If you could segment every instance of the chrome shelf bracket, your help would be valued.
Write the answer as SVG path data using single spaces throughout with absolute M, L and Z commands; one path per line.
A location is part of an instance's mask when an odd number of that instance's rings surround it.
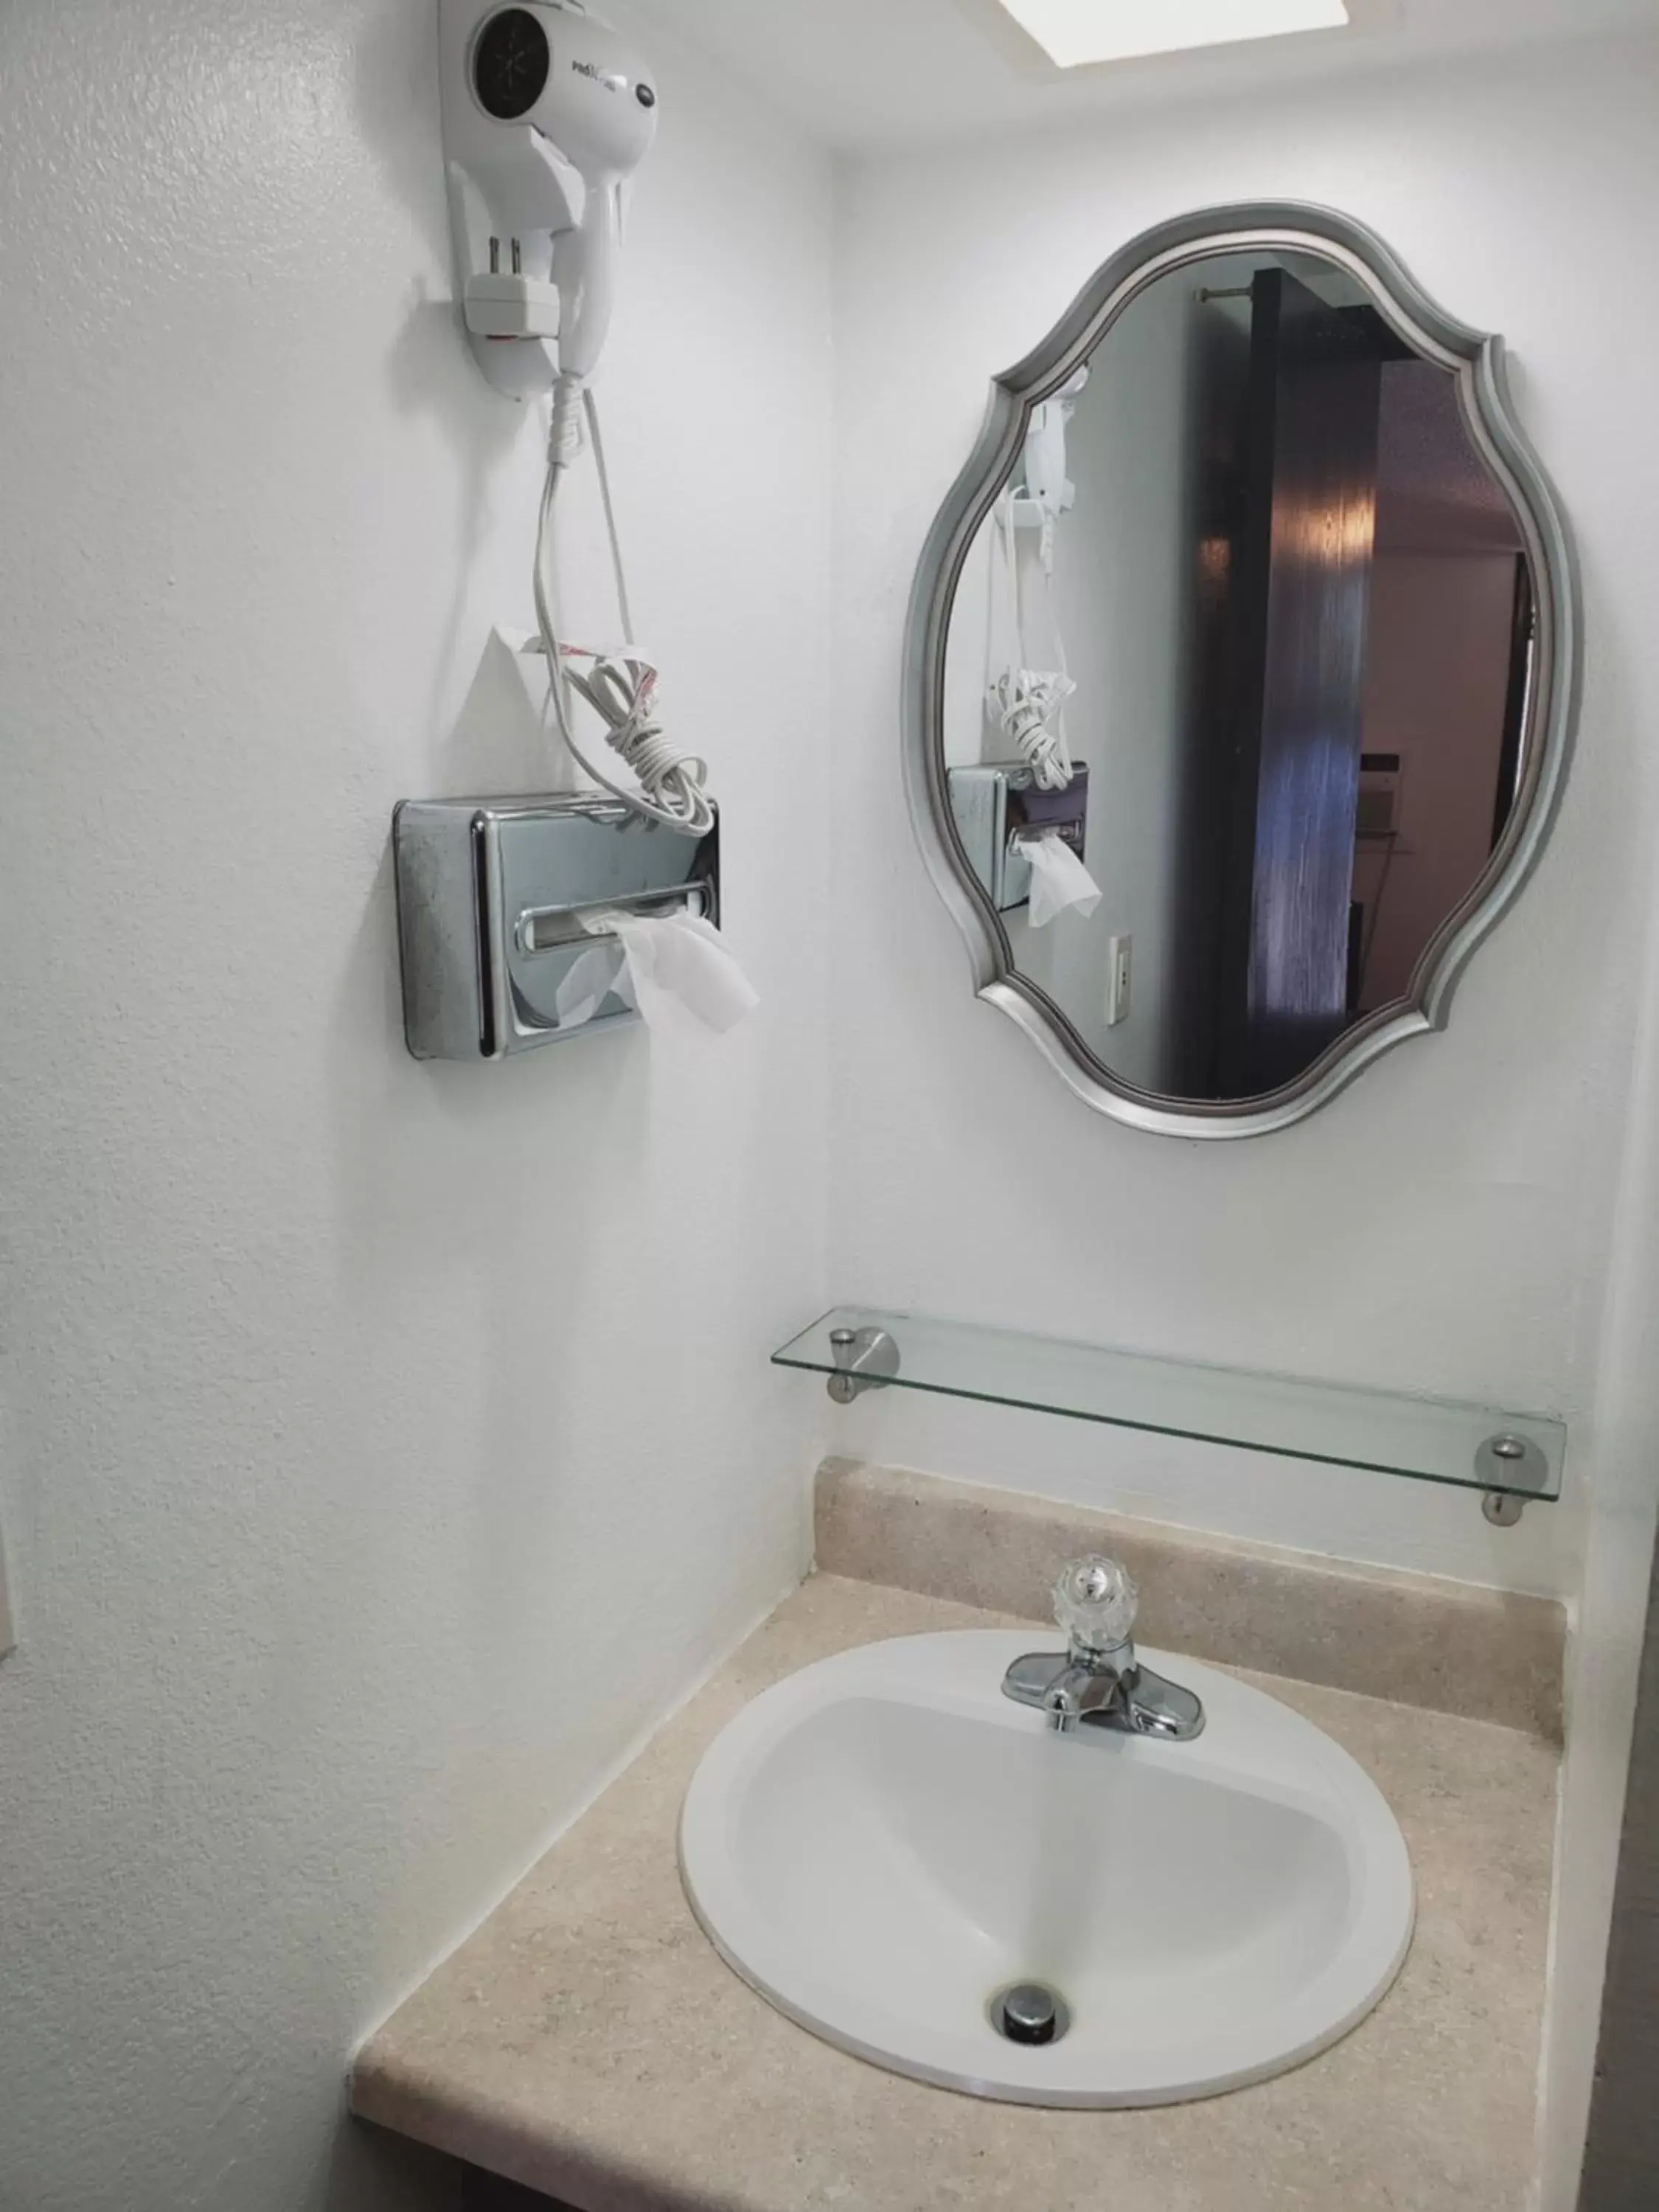
M 1475 1454 L 1476 1476 L 1504 1486 L 1486 1488 L 1482 1498 L 1483 1516 L 1495 1527 L 1508 1528 L 1519 1524 L 1527 1500 L 1513 1486 L 1520 1483 L 1544 1493 L 1550 1476 L 1547 1460 L 1539 1447 L 1529 1438 L 1513 1434 L 1499 1434 L 1486 1440 Z
M 832 1329 L 830 1339 L 837 1370 L 827 1381 L 829 1396 L 838 1404 L 849 1405 L 867 1391 L 885 1389 L 900 1370 L 900 1356 L 897 1343 L 887 1331 L 875 1328 Z

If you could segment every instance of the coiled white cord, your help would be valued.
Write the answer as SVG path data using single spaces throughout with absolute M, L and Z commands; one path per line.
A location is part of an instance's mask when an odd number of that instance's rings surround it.
M 1036 787 L 1048 791 L 1066 789 L 1073 781 L 1074 768 L 1060 716 L 1065 702 L 1077 690 L 1073 680 L 1060 672 L 1007 670 L 989 686 L 991 702 L 1001 731 L 1030 769 Z
M 555 386 L 548 466 L 538 521 L 534 570 L 535 605 L 549 676 L 548 704 L 563 745 L 586 775 L 635 811 L 678 832 L 700 836 L 713 829 L 716 815 L 705 787 L 708 771 L 704 760 L 684 753 L 668 738 L 655 714 L 659 672 L 635 647 L 620 545 L 596 405 L 581 379 L 562 374 Z M 617 601 L 627 645 L 614 653 L 562 643 L 556 618 L 555 523 L 560 481 L 582 450 L 584 418 L 592 449 L 610 542 Z M 584 753 L 574 729 L 568 687 L 575 689 L 605 723 L 607 741 L 635 780 L 631 789 L 616 781 Z
M 1030 651 L 1012 497 L 1004 497 L 994 513 L 1006 605 L 1012 662 L 994 677 L 988 672 L 988 704 L 1000 732 L 1028 769 L 1037 788 L 1051 791 L 1067 788 L 1075 773 L 1063 719 L 1064 704 L 1078 688 L 1067 672 L 1047 562 L 1044 566 L 1044 592 L 1048 628 L 1059 667 L 1045 671 L 1018 665 Z M 999 562 L 994 556 L 990 567 L 987 635 L 988 659 L 994 666 L 999 649 L 996 616 Z

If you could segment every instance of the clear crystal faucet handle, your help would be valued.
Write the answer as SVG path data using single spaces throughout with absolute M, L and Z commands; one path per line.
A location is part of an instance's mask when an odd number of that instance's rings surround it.
M 1074 1645 L 1093 1651 L 1109 1651 L 1128 1641 L 1138 1612 L 1138 1588 L 1122 1565 L 1105 1556 L 1089 1555 L 1072 1561 L 1063 1569 L 1053 1591 L 1056 1621 Z

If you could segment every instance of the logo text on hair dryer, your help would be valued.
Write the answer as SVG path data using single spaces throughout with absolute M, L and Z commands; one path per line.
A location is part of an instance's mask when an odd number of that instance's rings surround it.
M 624 74 L 604 70 L 591 62 L 575 59 L 572 64 L 574 72 L 600 84 L 613 94 L 627 91 L 629 81 Z

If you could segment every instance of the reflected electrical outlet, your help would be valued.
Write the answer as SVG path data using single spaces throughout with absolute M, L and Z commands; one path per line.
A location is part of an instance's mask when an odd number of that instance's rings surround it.
M 1125 934 L 1112 937 L 1109 946 L 1106 1018 L 1108 1028 L 1117 1026 L 1127 1018 L 1131 1012 L 1133 975 L 1133 936 Z

